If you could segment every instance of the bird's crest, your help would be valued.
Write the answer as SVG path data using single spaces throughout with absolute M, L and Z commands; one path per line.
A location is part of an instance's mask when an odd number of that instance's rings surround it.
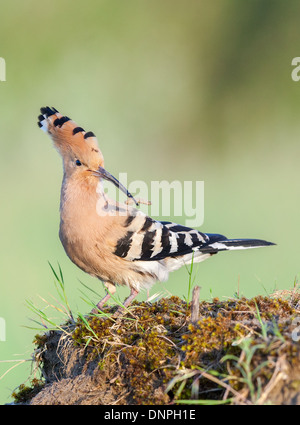
M 83 128 L 79 126 L 67 116 L 63 116 L 54 108 L 47 107 L 40 108 L 41 114 L 38 118 L 38 126 L 44 131 L 49 134 L 59 152 L 64 156 L 68 151 L 72 151 L 74 155 L 84 160 L 86 158 L 87 163 L 93 162 L 96 165 L 104 166 L 104 161 L 103 156 L 99 148 L 97 139 L 93 132 L 90 131 L 86 132 Z

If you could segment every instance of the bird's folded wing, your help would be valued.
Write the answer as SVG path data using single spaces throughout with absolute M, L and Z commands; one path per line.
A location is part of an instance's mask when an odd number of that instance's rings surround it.
M 194 251 L 207 243 L 209 239 L 205 234 L 193 229 L 170 222 L 162 222 L 154 220 L 140 212 L 135 216 L 129 216 L 126 221 L 126 230 L 118 240 L 115 246 L 114 254 L 129 261 L 156 261 L 161 260 L 167 257 L 173 257 L 185 255 Z

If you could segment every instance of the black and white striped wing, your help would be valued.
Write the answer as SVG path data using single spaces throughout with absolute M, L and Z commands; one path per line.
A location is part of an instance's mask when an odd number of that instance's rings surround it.
M 168 257 L 176 257 L 191 253 L 208 243 L 209 239 L 207 235 L 196 230 L 170 222 L 162 222 L 154 220 L 143 214 L 138 214 L 135 216 L 129 216 L 126 223 L 127 233 L 117 241 L 115 248 L 114 254 L 129 261 L 158 261 Z

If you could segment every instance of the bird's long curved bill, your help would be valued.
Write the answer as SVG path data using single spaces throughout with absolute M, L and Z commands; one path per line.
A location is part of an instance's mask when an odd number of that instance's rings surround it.
M 93 171 L 93 174 L 106 180 L 111 182 L 129 198 L 133 200 L 137 207 L 139 204 L 131 194 L 115 177 L 102 167 L 99 167 L 97 171 Z

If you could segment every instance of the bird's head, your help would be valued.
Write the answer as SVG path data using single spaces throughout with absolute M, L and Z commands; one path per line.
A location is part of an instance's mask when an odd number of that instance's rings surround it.
M 72 178 L 85 179 L 91 181 L 102 178 L 111 182 L 137 203 L 132 196 L 120 182 L 104 168 L 104 159 L 102 153 L 99 148 L 97 140 L 93 132 L 87 132 L 68 117 L 61 115 L 55 108 L 43 107 L 42 106 L 38 124 L 41 129 L 50 135 L 56 148 L 62 157 L 63 161 L 65 177 Z

